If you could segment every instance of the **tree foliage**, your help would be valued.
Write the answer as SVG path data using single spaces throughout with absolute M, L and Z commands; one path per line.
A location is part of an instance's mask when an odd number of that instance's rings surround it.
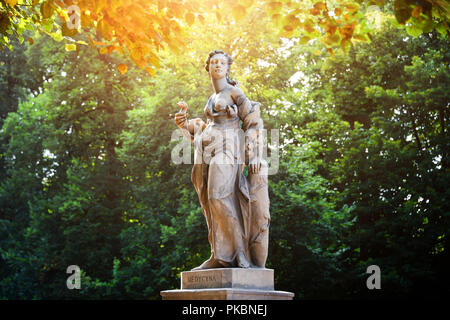
M 291 1 L 287 0 L 273 1 L 252 0 L 228 1 L 209 0 L 205 1 L 195 0 L 174 1 L 170 0 L 120 0 L 114 1 L 98 0 L 1 0 L 0 5 L 0 47 L 12 47 L 10 41 L 15 38 L 24 41 L 24 31 L 29 30 L 48 34 L 58 41 L 66 40 L 66 51 L 77 50 L 79 45 L 90 45 L 97 48 L 101 54 L 110 54 L 115 51 L 122 53 L 136 64 L 153 76 L 160 64 L 159 51 L 167 47 L 179 54 L 186 46 L 186 35 L 191 32 L 191 26 L 197 23 L 204 24 L 208 16 L 212 16 L 215 20 L 213 24 L 239 21 L 255 10 L 265 10 L 265 17 L 260 17 L 277 28 L 281 37 L 301 37 L 301 43 L 305 44 L 312 40 L 319 40 L 331 55 L 337 47 L 347 51 L 349 45 L 354 42 L 371 40 L 373 30 L 386 16 L 379 10 L 385 6 L 385 0 L 375 0 Z M 400 27 L 406 26 L 409 34 L 416 36 L 435 29 L 444 35 L 449 31 L 449 4 L 442 0 L 395 0 L 387 2 L 386 6 L 393 6 L 394 17 Z M 79 34 L 91 30 L 95 30 L 95 38 L 89 37 L 89 42 L 77 39 Z M 125 73 L 128 67 L 123 63 L 118 66 L 121 73 Z M 30 43 L 34 42 L 33 38 L 27 37 Z

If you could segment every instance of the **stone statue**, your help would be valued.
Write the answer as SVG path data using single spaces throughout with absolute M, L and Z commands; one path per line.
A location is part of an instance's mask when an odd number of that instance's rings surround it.
M 233 61 L 231 56 L 222 51 L 217 50 L 210 52 L 206 65 L 215 93 L 210 96 L 204 109 L 207 122 L 199 118 L 188 120 L 186 103 L 182 101 L 177 104 L 181 109 L 175 116 L 175 123 L 183 132 L 184 136 L 194 143 L 194 164 L 191 178 L 198 195 L 208 228 L 208 237 L 211 247 L 211 257 L 194 270 L 230 267 L 253 268 L 265 268 L 268 249 L 268 232 L 270 220 L 267 174 L 268 170 L 267 162 L 262 158 L 262 133 L 263 125 L 260 115 L 260 103 L 250 101 L 238 86 L 237 82 L 229 78 L 230 67 Z M 243 175 L 244 164 L 248 164 L 248 176 Z

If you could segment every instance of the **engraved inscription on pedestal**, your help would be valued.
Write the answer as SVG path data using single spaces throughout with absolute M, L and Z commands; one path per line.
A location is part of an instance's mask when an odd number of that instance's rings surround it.
M 274 290 L 274 277 L 273 270 L 264 268 L 258 269 L 228 268 L 216 268 L 216 269 L 189 271 L 181 273 L 181 289 L 194 289 L 217 288 L 238 288 L 249 289 L 270 290 Z
M 182 272 L 182 290 L 187 288 L 191 289 L 206 288 L 220 288 L 222 281 L 222 272 L 216 272 L 212 271 L 204 275 L 200 272 Z

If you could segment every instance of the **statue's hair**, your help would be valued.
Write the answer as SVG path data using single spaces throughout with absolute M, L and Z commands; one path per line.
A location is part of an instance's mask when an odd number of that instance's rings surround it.
M 209 67 L 210 61 L 213 56 L 217 54 L 222 54 L 227 58 L 228 64 L 228 69 L 230 70 L 233 62 L 233 58 L 228 54 L 221 50 L 215 50 L 210 52 L 208 57 L 206 61 L 206 65 L 205 68 L 208 73 L 209 73 Z M 227 71 L 226 78 L 227 82 L 232 85 L 234 86 L 238 86 L 238 82 L 229 78 L 228 76 L 228 72 Z

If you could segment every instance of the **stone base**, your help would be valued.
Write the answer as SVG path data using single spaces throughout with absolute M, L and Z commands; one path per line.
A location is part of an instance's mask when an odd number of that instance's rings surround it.
M 294 294 L 290 292 L 270 290 L 257 290 L 247 289 L 225 288 L 216 288 L 212 289 L 196 289 L 174 290 L 161 291 L 162 300 L 293 300 Z
M 274 273 L 272 269 L 258 269 L 228 268 L 219 268 L 213 269 L 181 272 L 181 290 L 171 290 L 161 291 L 162 300 L 292 300 L 294 296 L 292 292 L 278 291 L 274 291 Z
M 196 289 L 219 288 L 235 288 L 246 289 L 269 290 L 274 290 L 274 273 L 273 269 L 262 269 L 226 268 L 218 268 L 212 269 L 182 272 L 181 275 L 181 289 Z

